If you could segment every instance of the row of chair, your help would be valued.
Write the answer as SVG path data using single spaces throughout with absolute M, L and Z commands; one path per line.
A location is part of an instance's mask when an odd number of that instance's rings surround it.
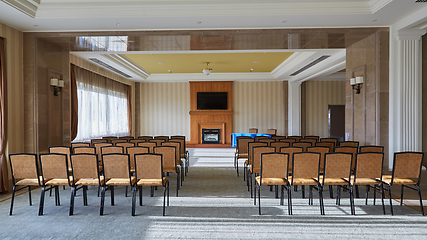
M 420 189 L 420 178 L 424 153 L 420 152 L 403 152 L 395 153 L 394 157 L 392 175 L 383 175 L 383 167 L 384 153 L 372 152 L 357 153 L 355 159 L 351 153 L 326 153 L 325 158 L 323 163 L 320 162 L 321 154 L 313 152 L 296 152 L 291 154 L 280 152 L 268 152 L 266 151 L 260 154 L 259 170 L 259 176 L 255 177 L 256 188 L 255 192 L 254 203 L 256 206 L 256 195 L 258 190 L 259 215 L 261 214 L 260 189 L 262 185 L 277 186 L 281 186 L 281 191 L 280 204 L 283 205 L 284 199 L 284 189 L 287 189 L 288 201 L 288 213 L 292 215 L 292 186 L 310 186 L 310 191 L 309 204 L 313 205 L 312 190 L 316 186 L 319 194 L 320 210 L 321 214 L 324 215 L 323 190 L 324 186 L 337 186 L 338 190 L 336 204 L 340 205 L 340 194 L 341 186 L 346 186 L 349 192 L 351 214 L 355 214 L 353 187 L 361 185 L 366 186 L 366 197 L 365 204 L 367 204 L 369 189 L 374 187 L 374 206 L 376 190 L 380 190 L 381 194 L 383 213 L 385 214 L 383 186 L 387 188 L 389 197 L 391 214 L 393 215 L 393 210 L 391 194 L 391 187 L 394 185 L 401 185 L 401 196 L 400 203 L 402 206 L 403 196 L 403 188 L 406 187 L 418 191 L 422 216 L 424 214 Z M 256 174 L 257 163 L 254 161 L 253 172 Z M 269 147 L 254 147 L 260 149 Z
M 148 171 L 146 168 L 160 165 L 152 163 L 144 163 L 143 160 L 150 161 L 159 161 L 149 159 L 161 157 L 161 174 L 177 173 L 177 197 L 179 188 L 182 183 L 180 176 L 181 169 L 177 166 L 178 151 L 179 147 L 175 146 L 166 145 L 154 147 L 154 153 L 149 153 L 149 147 L 127 147 L 127 154 L 115 151 L 123 147 L 119 146 L 108 146 L 102 147 L 101 161 L 98 161 L 98 154 L 94 153 L 77 153 L 68 155 L 63 153 L 52 153 L 40 154 L 37 160 L 37 155 L 22 153 L 9 155 L 13 184 L 13 189 L 10 216 L 12 212 L 15 192 L 28 187 L 29 192 L 30 204 L 31 206 L 31 186 L 41 186 L 42 189 L 39 212 L 39 216 L 43 214 L 44 199 L 44 191 L 47 186 L 55 189 L 55 201 L 56 205 L 60 205 L 58 186 L 70 186 L 72 190 L 72 196 L 70 200 L 70 215 L 73 215 L 74 197 L 74 193 L 79 185 L 83 186 L 84 205 L 87 205 L 87 197 L 86 193 L 88 185 L 97 185 L 103 188 L 101 195 L 101 216 L 103 213 L 103 203 L 105 195 L 105 188 L 108 186 L 111 191 L 111 204 L 114 205 L 114 185 L 133 187 L 133 204 L 134 202 L 136 187 L 145 185 L 158 186 L 154 184 L 162 183 L 163 187 L 167 188 L 169 197 L 169 184 L 166 178 L 159 182 L 158 179 L 153 177 L 157 170 L 149 168 Z M 138 173 L 138 161 L 140 166 L 144 166 L 142 172 Z M 139 187 L 140 195 L 140 205 L 142 200 L 142 189 Z M 80 148 L 86 148 L 94 150 L 94 147 L 77 147 Z M 132 209 L 132 216 L 135 212 L 135 206 Z M 146 181 L 139 181 L 142 179 L 149 179 Z M 117 148 L 113 151 L 108 148 Z

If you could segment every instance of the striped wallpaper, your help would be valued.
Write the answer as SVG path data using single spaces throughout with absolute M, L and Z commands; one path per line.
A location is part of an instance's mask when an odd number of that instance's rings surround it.
M 1 23 L 0 24 L 0 37 L 5 38 L 6 60 L 7 84 L 8 116 L 7 126 L 8 136 L 8 140 L 6 154 L 20 152 L 24 151 L 24 104 L 23 91 L 24 87 L 23 80 L 23 33 L 15 29 Z
M 269 128 L 273 128 L 277 129 L 277 134 L 281 135 L 285 134 L 285 125 L 284 121 L 285 117 L 284 108 L 284 99 L 283 86 L 284 82 L 278 81 L 249 81 L 245 82 L 235 81 L 233 84 L 233 109 L 234 113 L 233 118 L 233 132 L 248 132 L 249 128 L 258 128 L 258 133 L 266 133 Z
M 190 82 L 176 82 L 174 83 L 162 82 L 160 83 L 141 83 L 141 89 L 140 120 L 140 135 L 150 135 L 154 136 L 159 135 L 185 135 L 188 142 L 190 139 L 190 117 L 189 113 L 190 109 Z
M 328 137 L 328 105 L 345 105 L 345 81 L 306 81 L 306 135 L 317 135 L 321 137 Z

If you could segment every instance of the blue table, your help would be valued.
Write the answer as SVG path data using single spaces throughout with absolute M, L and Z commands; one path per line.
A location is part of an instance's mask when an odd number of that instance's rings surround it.
M 236 147 L 237 143 L 236 138 L 242 136 L 247 136 L 253 138 L 255 138 L 255 136 L 266 136 L 270 138 L 275 134 L 268 134 L 252 133 L 232 133 L 231 136 L 231 145 L 232 147 Z

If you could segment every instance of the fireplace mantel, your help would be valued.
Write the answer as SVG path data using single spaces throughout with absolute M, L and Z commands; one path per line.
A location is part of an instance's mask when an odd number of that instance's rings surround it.
M 201 144 L 202 142 L 202 129 L 220 129 L 220 143 L 222 144 L 226 144 L 225 135 L 226 130 L 225 132 L 226 123 L 200 123 L 198 124 L 199 128 L 199 133 L 198 144 Z

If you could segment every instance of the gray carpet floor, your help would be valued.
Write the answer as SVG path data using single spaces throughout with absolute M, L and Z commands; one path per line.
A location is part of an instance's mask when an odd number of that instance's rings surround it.
M 144 239 L 253 239 L 257 238 L 284 239 L 341 239 L 345 238 L 358 239 L 427 239 L 427 217 L 422 217 L 420 212 L 405 206 L 400 206 L 397 202 L 393 202 L 395 216 L 391 216 L 387 200 L 386 203 L 387 216 L 382 214 L 381 200 L 377 198 L 377 205 L 373 206 L 372 193 L 369 203 L 365 205 L 364 199 L 356 199 L 356 216 L 350 215 L 348 192 L 343 192 L 340 206 L 335 205 L 335 200 L 329 198 L 329 193 L 325 190 L 325 216 L 320 215 L 318 196 L 316 191 L 313 192 L 314 202 L 312 206 L 308 205 L 308 199 L 302 199 L 301 191 L 293 192 L 293 216 L 288 216 L 287 200 L 282 207 L 267 186 L 262 188 L 261 197 L 262 215 L 258 215 L 258 207 L 254 205 L 242 176 L 236 177 L 236 171 L 232 166 L 232 152 L 221 150 L 215 152 L 223 157 L 217 157 L 207 154 L 203 149 L 192 151 L 191 168 L 179 193 L 179 197 L 175 197 L 176 179 L 174 175 L 170 175 L 170 206 L 166 208 L 166 216 L 162 216 L 162 190 L 157 190 L 154 197 L 150 197 L 148 188 L 144 190 L 143 206 L 137 205 L 135 218 L 131 216 L 131 197 L 124 197 L 124 186 L 116 189 L 115 206 L 110 206 L 110 192 L 107 191 L 104 216 L 99 216 L 100 198 L 97 197 L 97 189 L 93 187 L 89 189 L 88 200 L 89 206 L 83 206 L 82 192 L 78 190 L 75 202 L 74 216 L 68 216 L 69 198 L 70 193 L 69 188 L 60 191 L 61 197 L 61 206 L 55 206 L 53 196 L 46 195 L 44 216 L 37 216 L 40 193 L 39 189 L 33 190 L 33 206 L 29 206 L 27 192 L 16 197 L 13 216 L 9 216 L 10 199 L 0 203 L 0 239 L 127 239 L 131 238 Z

